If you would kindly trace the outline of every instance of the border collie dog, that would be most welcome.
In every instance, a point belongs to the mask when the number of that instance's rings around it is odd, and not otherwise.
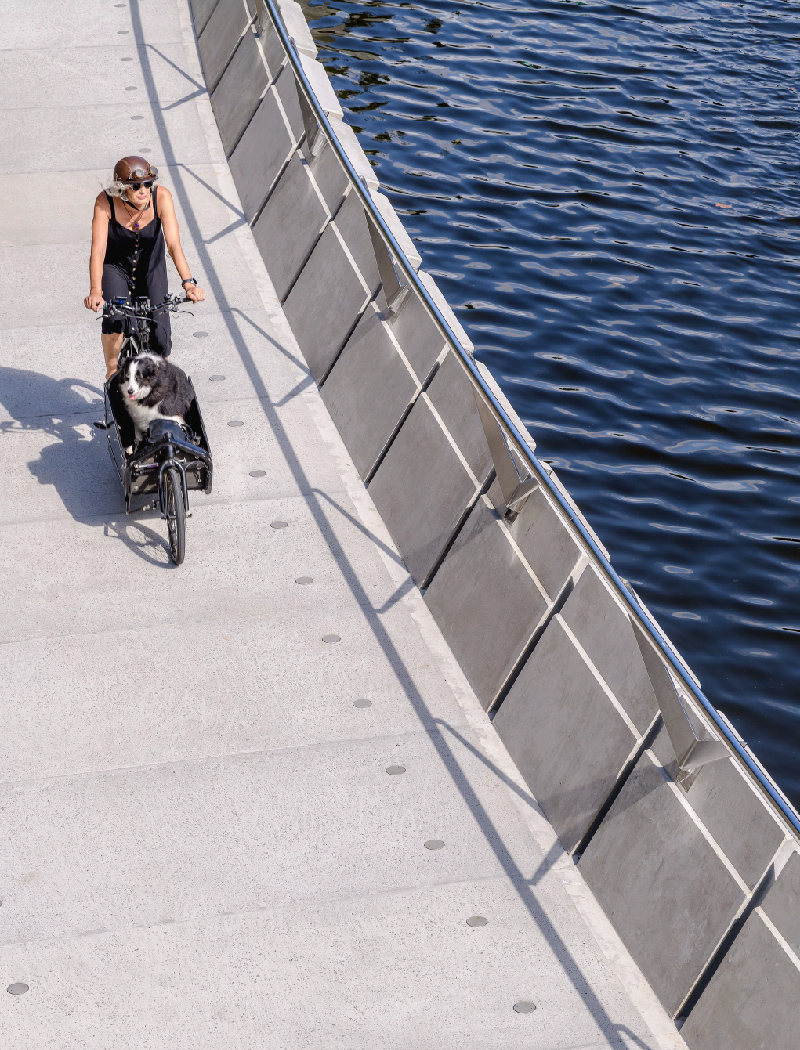
[[[119,392],[133,423],[137,442],[147,437],[149,425],[154,419],[167,418],[182,424],[194,397],[192,385],[184,372],[161,357],[150,353],[143,353],[126,361],[118,376]]]

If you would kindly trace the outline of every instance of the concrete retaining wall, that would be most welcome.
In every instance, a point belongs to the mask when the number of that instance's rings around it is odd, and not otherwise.
[[[363,206],[334,152],[298,95],[294,74],[278,37],[256,0],[192,0],[199,49],[214,112],[247,220],[304,355],[351,456],[437,622],[527,783],[665,1008],[675,1017],[689,1046],[698,1050],[781,1050],[797,1042],[786,1012],[800,994],[800,864],[797,841],[733,755],[683,774],[663,725],[657,692],[673,685],[661,663],[654,688],[627,612],[572,523],[545,487],[536,487],[514,521],[508,520],[496,468],[509,470],[493,457],[468,375],[414,289],[390,310]],[[301,10],[294,0],[280,0],[280,9],[301,54],[304,68],[343,148],[414,267],[421,262],[343,115],[316,53]],[[429,274],[419,277],[469,351],[472,346]],[[705,717],[681,696],[697,726]],[[486,380],[524,432],[490,376]]]

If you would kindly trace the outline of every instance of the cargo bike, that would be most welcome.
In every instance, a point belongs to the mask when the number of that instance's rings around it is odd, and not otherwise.
[[[185,524],[189,511],[189,489],[210,493],[212,489],[212,456],[197,398],[193,397],[183,424],[163,417],[150,422],[146,437],[137,444],[133,422],[125,407],[119,385],[113,376],[104,384],[105,422],[98,425],[106,430],[110,455],[123,487],[126,514],[160,508],[161,517],[166,520],[171,559],[177,566],[183,562],[185,551]],[[123,320],[124,337],[119,357],[119,370],[132,357],[149,351],[151,324],[159,324],[158,315],[164,311],[177,312],[181,305],[192,300],[168,294],[164,302],[152,307],[148,299],[138,299],[132,304],[126,299],[115,299],[104,304],[104,316]]]

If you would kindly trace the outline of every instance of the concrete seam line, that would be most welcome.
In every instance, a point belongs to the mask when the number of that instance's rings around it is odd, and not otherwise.
[[[496,515],[496,519],[512,548],[522,563],[546,603],[550,608],[557,600],[558,596],[552,598],[544,587],[539,578],[521,549],[512,533],[509,525],[501,515],[497,513],[496,509],[488,497],[484,497],[487,504]],[[579,558],[570,571],[567,578],[571,576],[578,564]]]
[[[416,388],[413,397],[416,397],[422,389],[422,382],[415,372],[403,350],[393,333],[390,326],[385,319],[380,308],[374,299],[371,304],[374,312],[378,315],[379,321],[394,347],[395,351],[400,358],[411,377],[414,380]]]
[[[428,393],[424,391],[420,396],[428,406],[433,416],[461,463],[473,484],[476,488],[480,487],[481,483],[470,467],[468,462],[461,451],[432,402]]]
[[[657,768],[661,771],[667,785],[720,860],[739,888],[749,899],[751,891],[748,885],[741,877],[727,856],[697,815],[688,801],[683,790],[675,783],[652,750],[648,749],[646,753]]]
[[[800,959],[771,920],[766,914],[760,905],[755,910],[796,968],[800,971]]]
[[[359,268],[355,260],[346,243],[343,235],[338,228],[335,218],[330,224],[347,258],[350,263],[359,282],[366,293],[371,297],[371,290]]]
[[[293,143],[281,163],[278,171],[268,188],[266,194],[261,203],[255,211],[252,219],[248,224],[252,229],[257,223],[261,216],[286,169],[293,155],[299,151],[297,145]]]
[[[632,720],[603,677],[561,614],[559,614],[556,618],[586,665],[598,682],[604,692],[624,721],[634,736],[638,745],[641,741],[642,737]]]

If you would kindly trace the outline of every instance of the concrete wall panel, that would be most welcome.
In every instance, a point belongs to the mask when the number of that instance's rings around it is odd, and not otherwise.
[[[681,1030],[682,1037],[691,1050],[797,1050],[798,1038],[795,1016],[800,996],[800,973],[756,911],[750,917]]]
[[[362,276],[372,292],[378,289],[380,278],[375,253],[368,227],[363,205],[355,193],[351,192],[345,200],[335,217],[337,227]]]
[[[196,34],[199,37],[208,21],[218,0],[190,0],[191,7]]]
[[[286,59],[286,55],[280,39],[273,27],[268,16],[263,27],[258,33],[258,38],[270,76],[273,78],[277,77],[279,70]]]
[[[432,403],[471,469],[481,483],[486,479],[493,466],[491,454],[476,406],[472,386],[463,367],[453,353],[448,352],[427,391]]]
[[[580,556],[580,550],[570,531],[556,512],[548,498],[540,488],[532,493],[515,521],[510,526],[511,533],[550,597],[554,599],[561,590]]]
[[[219,0],[198,40],[198,48],[207,87],[211,93],[215,89],[234,50],[239,39],[251,19],[242,0]]]
[[[293,70],[287,65],[281,72],[275,82],[275,89],[286,114],[294,141],[298,141],[305,131],[301,112],[296,82]]]
[[[322,396],[353,460],[362,478],[369,474],[407,408],[417,388],[416,383],[403,362],[380,317],[373,308],[368,307],[322,388]]]
[[[483,498],[479,500],[425,593],[425,600],[484,708],[489,706],[518,659],[546,609],[545,601],[510,543],[494,511]]]
[[[561,612],[564,619],[640,733],[644,733],[658,712],[657,701],[628,617],[605,586],[594,569],[587,566]]]
[[[270,91],[266,94],[229,160],[229,165],[235,181],[245,215],[249,223],[255,217],[276,177],[289,154],[292,143],[274,93]]]
[[[581,873],[665,1008],[675,1014],[744,901],[744,892],[687,812],[673,787],[646,752],[641,758],[580,860]]]
[[[762,904],[763,911],[776,927],[791,949],[796,955],[800,956],[800,854],[793,852]]]
[[[794,853],[759,907],[751,914],[684,1024],[681,1033],[691,1050],[794,1050],[799,1043],[795,1015],[800,996],[800,968],[796,959],[800,952],[800,856]],[[789,951],[780,942],[764,920],[764,914],[776,926]]]
[[[412,289],[406,297],[397,313],[390,323],[394,334],[421,383],[426,379],[445,344],[445,339],[432,319],[419,296]]]
[[[418,584],[422,583],[436,564],[475,493],[475,485],[459,459],[423,397],[418,399],[370,484],[369,491],[400,552],[411,575]]]
[[[367,295],[330,224],[323,233],[284,304],[285,313],[315,379],[319,382],[327,373],[356,323]]]
[[[571,851],[583,837],[612,788],[637,739],[617,711],[556,617],[551,621],[499,709],[493,723],[510,754],[566,849]]]
[[[762,877],[784,837],[783,829],[733,764],[733,760],[725,759],[703,767],[688,791],[687,798],[693,809],[723,850],[742,878],[752,890]]]
[[[253,228],[253,234],[279,298],[284,299],[304,264],[327,219],[326,213],[310,181],[304,161],[295,152]]]
[[[347,175],[332,147],[326,141],[326,146],[308,163],[313,176],[330,212],[335,213],[341,203],[349,184]]]
[[[254,114],[260,98],[267,86],[268,78],[258,42],[252,33],[245,33],[211,97],[211,103],[227,157],[228,157]]]

